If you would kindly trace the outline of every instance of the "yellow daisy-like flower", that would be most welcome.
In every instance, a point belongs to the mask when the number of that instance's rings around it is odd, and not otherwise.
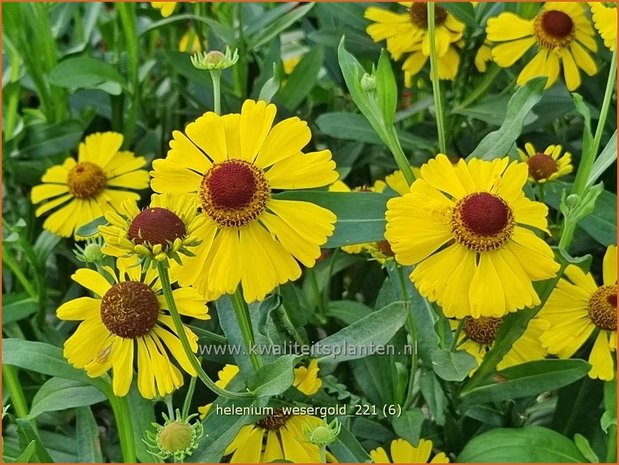
[[[150,2],[150,5],[154,8],[159,9],[162,16],[165,17],[169,17],[173,12],[178,2]]]
[[[148,171],[140,169],[147,163],[143,157],[137,157],[129,151],[119,151],[124,139],[121,134],[112,132],[90,134],[79,146],[77,163],[73,157],[67,158],[62,165],[52,166],[46,171],[41,180],[43,184],[33,187],[31,194],[31,200],[34,205],[46,200],[44,204],[37,208],[35,213],[37,217],[57,208],[45,221],[43,225],[44,229],[63,237],[70,237],[82,226],[100,217],[107,211],[117,209],[125,199],[139,199],[139,195],[126,189],[140,190],[148,187]]]
[[[182,347],[170,315],[165,312],[168,308],[156,271],[150,269],[144,274],[141,266],[124,266],[122,261],[117,261],[119,273],[105,267],[115,282],[111,283],[101,274],[91,269],[78,269],[71,279],[95,293],[96,297],[81,297],[65,303],[56,311],[60,320],[82,321],[72,336],[65,342],[64,355],[73,366],[85,370],[89,377],[98,377],[113,368],[113,390],[116,396],[123,396],[128,393],[134,374],[134,360],[137,360],[137,386],[142,396],[149,399],[168,395],[183,384],[183,376],[171,359],[171,355],[190,376],[197,376]],[[181,314],[200,319],[209,319],[205,300],[192,288],[180,288],[173,291],[174,298]],[[193,352],[197,351],[197,337],[189,328],[185,328]]]
[[[303,366],[294,369],[294,377],[293,386],[301,392],[309,396],[314,394],[319,390],[322,385],[322,381],[318,376],[319,368],[317,359],[312,359],[307,367]]]
[[[574,2],[546,2],[534,19],[526,20],[511,12],[505,12],[494,18],[489,19],[487,25],[487,39],[493,42],[505,42],[494,46],[492,50],[492,58],[501,67],[510,67],[532,47],[536,45],[536,54],[520,73],[517,80],[518,85],[522,85],[534,77],[543,76],[548,77],[546,89],[556,82],[562,65],[566,85],[571,92],[581,85],[580,68],[591,77],[599,71],[596,64],[588,52],[597,52],[597,46],[592,25],[586,14],[584,3]]]
[[[232,454],[230,463],[265,463],[277,461],[287,461],[297,463],[321,463],[320,448],[309,442],[305,431],[323,424],[322,419],[307,415],[291,415],[286,413],[280,408],[275,408],[272,415],[266,417],[253,424],[243,426],[239,431],[234,439],[225,451],[224,455]]]
[[[531,228],[547,231],[547,208],[544,204],[527,199],[522,191],[528,176],[527,165],[504,158],[491,161],[472,159],[467,163],[462,159],[454,166],[445,155],[441,154],[421,167],[421,176],[412,184],[409,194],[388,200],[386,216],[387,223],[385,236],[395,254],[396,261],[404,265],[417,265],[409,276],[423,296],[438,303],[447,317],[456,318],[488,316],[502,317],[505,313],[536,305],[541,301],[531,283],[554,276],[559,267],[548,244],[534,234]]]
[[[586,275],[578,266],[570,265],[565,269],[565,279],[561,279],[539,314],[540,318],[547,320],[550,324],[550,329],[541,336],[541,341],[551,354],[555,354],[561,358],[571,357],[595,332],[595,341],[588,360],[592,367],[588,375],[593,379],[612,380],[615,376],[615,355],[617,339],[617,246],[613,245],[608,247],[603,260],[603,286],[598,286],[590,273]]]
[[[223,369],[218,372],[218,379],[215,383],[217,386],[223,389],[227,387],[232,380],[240,371],[237,365],[230,364],[226,364]],[[208,414],[211,408],[212,402],[203,406],[198,407],[199,415],[200,420],[204,420]]]
[[[191,249],[197,246],[201,241],[195,236],[196,231],[202,226],[206,220],[203,215],[199,215],[197,210],[198,206],[196,198],[186,195],[173,196],[169,194],[161,195],[152,195],[150,207],[140,211],[135,201],[126,201],[122,203],[118,212],[109,212],[104,215],[110,225],[98,227],[100,232],[105,240],[105,244],[101,251],[107,255],[127,258],[138,255],[151,260],[162,261],[172,257],[179,265],[181,261],[179,254],[191,255]]]
[[[595,27],[604,41],[604,45],[612,51],[615,51],[617,43],[617,7],[616,2],[589,2],[593,20]]]
[[[474,356],[479,366],[488,350],[493,346],[499,329],[503,319],[494,317],[482,317],[478,318],[464,317],[462,328],[457,343],[457,348],[465,351]],[[515,342],[510,350],[497,365],[497,369],[501,370],[513,366],[532,361],[544,359],[548,352],[543,348],[539,339],[544,332],[549,329],[550,324],[546,321],[535,318],[530,321],[527,328],[520,338]],[[454,320],[449,320],[453,331],[460,323]],[[469,373],[471,374],[477,369],[475,368]]]
[[[386,39],[386,47],[393,59],[397,61],[405,54],[410,54],[404,61],[402,67],[405,73],[405,79],[409,88],[413,76],[420,72],[427,62],[430,55],[429,38],[427,20],[427,4],[423,2],[399,2],[407,8],[407,12],[400,14],[376,7],[369,7],[365,13],[365,17],[375,23],[368,26],[366,30],[375,43]],[[456,49],[452,44],[462,37],[464,25],[443,8],[437,5],[435,9],[436,39],[436,48],[438,59],[439,79],[454,80],[459,67],[460,58]]]
[[[198,53],[203,52],[204,48],[197,33],[193,28],[189,28],[182,36],[179,42],[179,51],[183,52],[192,53]],[[207,44],[204,45],[207,46]]]
[[[561,145],[550,145],[542,152],[538,152],[532,143],[525,143],[525,152],[519,148],[520,159],[528,165],[529,173],[529,179],[531,182],[542,183],[556,179],[572,172],[573,166],[571,163],[571,152],[566,152],[562,155],[562,149]]]
[[[409,464],[420,463],[449,463],[449,459],[444,452],[437,453],[430,461],[433,446],[432,441],[420,438],[418,446],[414,446],[404,439],[397,439],[391,442],[390,450],[391,460],[383,448],[381,447],[371,451],[370,455],[373,463],[405,463]]]
[[[202,293],[216,298],[225,293],[233,293],[241,283],[245,300],[249,302],[262,299],[279,284],[299,278],[301,271],[298,261],[311,268],[321,253],[320,247],[333,232],[336,217],[331,211],[308,202],[278,199],[272,195],[272,190],[315,188],[332,184],[338,176],[329,150],[307,153],[301,152],[312,136],[307,124],[296,117],[288,118],[273,126],[276,110],[275,105],[249,100],[243,104],[241,113],[221,116],[209,111],[187,126],[185,132],[174,131],[167,158],[153,161],[151,186],[157,193],[190,194],[198,199],[207,222],[196,231],[196,237],[203,242],[193,250],[197,257],[188,257],[176,273],[179,283],[194,286]]]

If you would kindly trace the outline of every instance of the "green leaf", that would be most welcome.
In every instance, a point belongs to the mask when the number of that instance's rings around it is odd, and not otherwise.
[[[599,459],[597,455],[593,451],[587,439],[582,435],[577,433],[574,437],[574,442],[578,449],[586,459],[590,463],[599,463]]]
[[[609,426],[613,425],[617,426],[617,380],[616,377],[611,381],[604,382],[604,403],[605,411],[602,417],[601,422],[602,430],[606,433]],[[609,440],[613,440],[611,437]]]
[[[425,417],[420,408],[415,408],[410,410],[402,412],[401,416],[393,418],[392,423],[393,429],[397,436],[405,439],[413,445],[417,445],[419,442],[421,430]]]
[[[29,129],[27,138],[16,154],[18,157],[29,160],[35,159],[46,158],[56,155],[63,154],[69,156],[71,152],[75,152],[83,134],[84,130],[82,123],[76,120],[67,120],[62,122],[53,124],[48,124],[42,123],[34,125]]]
[[[60,348],[41,342],[28,341],[14,338],[3,339],[2,350],[2,360],[4,364],[12,365],[44,374],[68,379],[77,381],[95,386],[104,393],[111,393],[111,386],[101,378],[89,378],[84,371],[76,369],[68,364],[65,359]]]
[[[336,318],[349,325],[364,317],[368,316],[372,312],[371,308],[359,302],[348,300],[340,300],[338,301],[330,301],[328,304],[326,314],[330,317]]]
[[[33,419],[45,412],[63,410],[71,408],[87,406],[107,400],[105,396],[100,390],[93,386],[82,382],[64,378],[54,377],[44,383],[34,396],[30,413],[27,419]]]
[[[76,231],[76,235],[85,238],[87,238],[98,234],[98,227],[101,225],[105,225],[108,223],[105,217],[101,216],[82,226]]]
[[[4,325],[23,319],[37,312],[39,307],[38,300],[29,296],[27,293],[20,293],[18,294],[7,294],[3,296],[2,323]]]
[[[293,24],[302,18],[315,6],[312,2],[301,6],[279,17],[246,39],[246,43],[250,46],[251,50],[259,49],[262,45],[267,43]]]
[[[123,76],[112,65],[88,56],[79,56],[81,57],[68,58],[57,65],[50,73],[48,79],[51,84],[60,87],[72,89],[96,89],[101,90],[112,95],[120,95],[123,89],[126,85]]]
[[[368,454],[352,433],[347,429],[345,425],[342,425],[340,433],[332,444],[329,445],[329,449],[340,463],[367,463],[370,459]]]
[[[31,423],[23,419],[17,419],[17,429],[19,445],[22,451],[26,452],[26,449],[30,448],[33,442],[35,445],[35,453],[31,454],[29,453],[31,462],[46,463],[53,463],[54,461],[45,447],[39,438]]]
[[[409,309],[405,302],[395,302],[382,309],[374,312],[369,315],[342,329],[338,332],[325,338],[313,345],[311,349],[312,355],[320,360],[328,358],[338,362],[366,357],[384,349],[384,345],[392,338],[400,327],[405,323]]]
[[[377,69],[375,74],[376,90],[381,107],[382,116],[385,124],[389,126],[393,124],[397,106],[398,94],[397,87],[390,60],[386,51],[382,50],[379,60]]]
[[[425,368],[421,368],[420,373],[419,382],[420,390],[428,406],[429,411],[437,425],[445,425],[445,413],[447,405],[447,399],[439,381],[433,371]]]
[[[292,384],[294,380],[294,374],[293,369],[298,355],[293,354],[280,356],[275,362],[263,365],[251,378],[248,384],[253,394],[257,397],[269,397],[279,395],[288,389]]]
[[[496,428],[477,436],[467,443],[462,451],[456,458],[456,462],[465,463],[486,463],[490,462],[499,463],[515,463],[519,462],[532,463],[577,463],[586,461],[574,443],[564,436],[550,429],[538,426],[528,426],[521,428]]]
[[[272,339],[269,331],[271,320],[271,312],[279,308],[282,304],[282,300],[280,296],[276,294],[272,294],[260,303],[258,311],[259,315],[258,332],[263,335],[272,343]]]
[[[308,96],[310,92],[316,84],[318,79],[318,74],[322,66],[324,58],[324,52],[322,46],[316,46],[306,53],[288,78],[285,85],[279,92],[277,97],[277,101],[293,113],[298,107]]]
[[[434,372],[441,378],[447,381],[461,381],[465,379],[471,370],[477,366],[475,358],[466,351],[460,350],[453,352],[445,350],[434,350],[431,355],[432,364]]]
[[[615,130],[605,147],[594,162],[586,184],[587,187],[593,186],[598,179],[611,165],[617,161],[617,130]]]
[[[148,27],[141,31],[140,36],[141,37],[153,30],[164,27],[177,22],[184,24],[189,21],[196,22],[202,22],[209,26],[211,31],[224,43],[231,44],[235,42],[236,38],[236,32],[232,27],[225,25],[205,16],[201,16],[190,14],[174,14],[172,17],[165,18],[153,23]],[[184,55],[188,57],[187,54]]]
[[[273,62],[273,72],[272,77],[267,80],[262,87],[259,94],[258,100],[262,100],[266,102],[271,102],[273,97],[279,90],[281,85],[281,81],[276,71],[277,66]]]
[[[483,384],[469,391],[463,392],[462,396],[463,402],[471,404],[495,402],[535,395],[545,391],[551,391],[570,384],[587,375],[591,365],[584,361],[576,359],[570,360],[549,359],[529,362],[504,369],[498,372],[499,378],[492,377]]]
[[[132,385],[127,397],[127,402],[130,407],[131,415],[130,419],[132,424],[135,448],[137,457],[140,462],[145,463],[152,462],[153,456],[149,453],[146,445],[143,440],[145,430],[150,429],[155,421],[155,414],[153,401],[142,397],[138,390],[135,381]]]
[[[583,130],[582,151],[582,155],[581,160],[585,158],[585,154],[591,151],[593,143],[593,136],[591,128],[591,113],[589,107],[585,103],[581,95],[574,93],[572,95],[574,104],[577,110],[583,117],[584,121]],[[594,156],[598,154],[594,154]]]
[[[269,10],[263,7],[263,11],[257,17],[254,21],[248,22],[245,27],[244,35],[249,36],[256,34],[299,5],[297,2],[289,2],[291,3],[280,4]],[[268,4],[260,4],[264,6]]]
[[[469,2],[441,2],[440,6],[444,8],[455,17],[455,18],[469,26],[473,27],[475,29],[479,28],[479,24],[477,20],[476,21],[475,11],[472,4]]]
[[[327,135],[338,139],[351,140],[382,146],[383,143],[370,124],[363,115],[341,112],[322,113],[315,121],[321,131]],[[426,150],[433,150],[432,145],[423,138],[398,130],[397,133],[403,149],[409,151],[421,149]]]
[[[323,248],[336,248],[346,245],[384,240],[386,202],[390,199],[388,195],[368,192],[334,192],[305,190],[307,191],[292,191],[276,194],[275,198],[280,199],[305,201],[314,203],[331,211],[336,215],[337,219],[334,232]]]
[[[30,463],[32,458],[34,457],[37,451],[37,443],[33,439],[28,445],[21,453],[13,462],[16,463]]]
[[[502,157],[506,155],[514,145],[518,137],[520,136],[525,119],[531,110],[542,97],[547,77],[536,77],[529,81],[515,92],[509,100],[505,118],[500,128],[486,135],[472,153],[466,159],[470,159],[474,157],[489,160]]]
[[[99,436],[99,428],[90,407],[80,407],[76,409],[76,431],[77,455],[80,462],[85,463],[101,463],[103,460]]]

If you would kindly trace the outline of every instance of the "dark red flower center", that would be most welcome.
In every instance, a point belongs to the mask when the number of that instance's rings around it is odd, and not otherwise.
[[[500,326],[502,322],[502,318],[486,317],[475,318],[469,317],[465,317],[463,327],[465,333],[469,339],[480,344],[488,345],[494,342],[495,339]]]
[[[129,227],[129,238],[136,244],[140,244],[147,243],[151,245],[160,244],[166,251],[168,243],[172,243],[177,239],[186,237],[186,229],[182,220],[173,212],[167,209],[158,207],[152,207],[144,210],[137,215]]]
[[[414,2],[410,8],[410,17],[412,23],[420,28],[428,30],[428,22],[427,3],[423,2]],[[438,26],[443,24],[447,18],[448,13],[445,9],[437,5],[435,7],[435,25]]]
[[[557,172],[558,168],[556,161],[550,156],[544,153],[539,152],[529,158],[527,162],[530,176],[537,181],[544,179],[548,179],[551,175]]]
[[[285,414],[282,409],[278,408],[273,410],[273,414],[265,417],[257,422],[256,421],[256,425],[262,428],[272,430],[277,430],[286,424],[287,420],[292,416],[289,414]]]
[[[542,13],[541,22],[542,27],[545,32],[552,37],[558,39],[564,39],[572,34],[574,27],[574,23],[570,16],[562,11],[553,10]]]
[[[608,285],[600,287],[592,296],[589,301],[588,312],[589,315],[594,324],[601,329],[612,331],[617,329],[617,287]]]
[[[503,200],[493,194],[482,192],[471,195],[465,199],[461,206],[461,215],[464,225],[473,233],[483,236],[490,236],[495,235],[502,231],[508,224],[511,213],[509,208]]]

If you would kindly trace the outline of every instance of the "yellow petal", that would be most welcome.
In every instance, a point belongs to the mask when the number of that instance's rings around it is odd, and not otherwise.
[[[241,146],[241,155],[243,159],[253,162],[271,129],[276,112],[276,106],[262,101],[246,100],[243,104],[239,123],[241,138],[240,142]]]
[[[608,247],[603,260],[603,281],[604,285],[615,285],[617,282],[617,245],[612,245]]]
[[[609,331],[601,330],[597,337],[589,357],[589,363],[593,366],[589,372],[589,376],[594,379],[600,379],[606,381],[612,380],[615,376],[615,369],[614,358],[611,354],[608,341]]]
[[[531,20],[526,20],[510,12],[505,12],[496,17],[488,19],[486,31],[488,40],[494,42],[498,42],[514,40],[533,35],[533,24]]]
[[[185,132],[189,140],[204,153],[215,163],[222,162],[228,158],[226,143],[226,136],[224,123],[221,117],[213,112],[208,112],[203,115],[187,126]],[[192,159],[192,164],[195,165],[198,160],[195,151],[191,151]]]
[[[259,150],[255,163],[259,168],[266,168],[282,160],[292,156],[300,152],[309,142],[311,138],[311,132],[306,122],[302,121],[296,117],[292,117],[284,120],[273,127]]]
[[[93,292],[97,295],[102,297],[111,288],[111,284],[99,273],[90,269],[82,268],[84,269],[79,269],[71,276],[74,281]]]
[[[120,345],[114,355],[113,368],[113,386],[114,394],[120,397],[124,396],[128,393],[133,377],[133,359],[134,343],[132,339],[121,339]]]
[[[47,199],[58,196],[58,195],[65,194],[69,192],[68,186],[65,184],[42,184],[32,188],[31,195],[31,200],[33,204],[35,204]]]
[[[95,164],[104,170],[108,164],[118,152],[122,145],[123,141],[123,134],[112,132],[106,132],[104,133],[95,133],[86,137],[84,141],[80,144],[79,149],[78,161],[83,162],[87,161]]]
[[[57,318],[64,320],[86,320],[98,316],[100,310],[101,300],[88,297],[81,297],[64,303],[57,310]]]
[[[264,174],[272,189],[297,189],[321,187],[328,185],[336,181],[339,175],[335,170],[335,163],[329,150],[324,150],[317,152],[311,152],[306,154],[298,153],[276,163]]]

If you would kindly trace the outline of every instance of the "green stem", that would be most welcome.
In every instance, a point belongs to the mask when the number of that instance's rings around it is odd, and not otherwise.
[[[431,73],[430,72],[432,82],[436,117],[440,152],[446,154],[446,139],[444,118],[442,96],[440,86],[438,67],[438,58],[436,50],[435,27],[435,2],[427,2],[428,20],[428,30],[430,51]]]
[[[456,350],[459,337],[463,328],[464,323],[465,319],[463,319],[459,321],[459,322],[455,332],[453,336],[452,342],[450,347],[450,351],[452,351],[452,352]]]
[[[118,432],[123,458],[124,463],[136,463],[137,461],[134,437],[133,426],[131,420],[131,413],[126,396],[122,397],[117,397],[115,396],[110,398],[110,401],[114,415]]]
[[[210,70],[210,74],[212,81],[213,86],[214,106],[214,112],[219,115],[221,112],[221,95],[220,84],[221,70]]]
[[[195,391],[196,382],[198,377],[191,377],[191,378],[187,393],[184,400],[182,411],[182,418],[186,418],[189,416],[189,412],[193,395]]]
[[[18,264],[9,252],[5,246],[2,250],[2,260],[11,270],[31,298],[38,300],[38,294],[24,274]]]
[[[483,78],[479,84],[472,92],[468,93],[466,99],[459,103],[458,108],[465,108],[472,104],[485,94],[488,90],[495,82],[496,78],[500,73],[502,69],[497,64],[493,64],[491,68],[486,72]]]
[[[611,63],[603,101],[600,111],[600,115],[592,144],[589,150],[583,152],[572,190],[572,193],[582,196],[586,190],[586,186],[592,167],[597,156],[603,132],[611,101],[612,93],[616,81],[617,59],[617,51],[615,50],[612,55]]]
[[[3,365],[2,369],[3,377],[3,381],[8,391],[8,393],[18,418],[24,418],[28,416],[29,410],[15,367],[11,365]]]
[[[241,287],[239,286],[234,294],[231,295],[231,298],[235,312],[236,317],[243,339],[247,353],[255,370],[259,370],[262,366],[262,362],[258,354],[251,349],[255,346],[255,340],[248,306],[243,297]]]
[[[137,21],[134,4],[121,2],[115,5],[118,11],[123,31],[124,45],[128,60],[128,75],[131,88],[131,103],[128,112],[127,118],[124,124],[124,146],[126,147],[132,143],[136,127],[139,107],[139,69],[138,46],[139,40],[137,32]]]
[[[412,313],[412,308],[409,307],[409,310],[406,323],[411,340],[412,351],[411,352],[411,366],[409,374],[409,378],[406,398],[404,404],[404,410],[407,410],[413,402],[415,377],[416,377],[417,359],[417,342],[415,322]],[[401,267],[397,265],[397,271],[402,292],[402,296],[409,305],[412,305],[408,292],[406,279]]]
[[[13,137],[13,132],[15,128],[18,114],[17,115],[20,93],[20,88],[16,83],[16,86],[8,96],[8,102],[6,115],[5,132],[5,140],[9,140]],[[11,56],[10,63],[11,61],[11,72],[10,83],[19,82],[20,64],[19,56],[13,49],[9,49]]]
[[[219,387],[215,383],[204,371],[200,363],[193,352],[173,297],[170,280],[167,269],[164,262],[158,262],[158,270],[163,292],[168,305],[170,314],[173,320],[176,331],[186,355],[189,361],[200,379],[211,391],[220,396],[233,399],[240,399],[254,397],[251,393],[247,392],[243,393],[233,392]]]
[[[187,325],[191,330],[199,336],[210,340],[215,343],[224,345],[228,343],[226,337],[210,331],[204,329],[193,325]]]
[[[315,298],[318,303],[318,318],[321,324],[325,324],[327,321],[325,304],[324,303],[324,298],[319,288],[315,270],[313,269],[308,269],[307,271],[309,276],[310,282]]]
[[[404,153],[398,138],[395,127],[393,125],[386,130],[391,132],[385,136],[388,141],[388,146],[399,168],[402,172],[409,186],[414,182],[415,176],[410,166],[410,163]]]
[[[320,447],[319,445],[320,453],[320,463],[327,463],[326,450],[326,446],[322,445]]]
[[[607,451],[605,463],[617,463],[617,425],[610,425],[608,429],[607,441]]]

